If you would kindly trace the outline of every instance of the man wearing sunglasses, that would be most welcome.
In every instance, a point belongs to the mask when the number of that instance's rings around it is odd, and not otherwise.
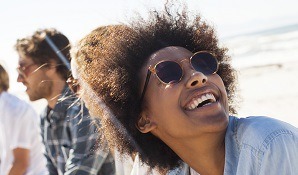
[[[40,175],[47,175],[48,171],[46,167],[46,160],[44,156],[44,147],[40,133],[39,120],[38,116],[34,110],[30,105],[11,94],[7,92],[9,87],[9,78],[7,73],[4,68],[0,64],[0,161],[1,159],[0,168],[0,174],[7,175],[21,175],[25,174]]]
[[[32,102],[41,99],[46,99],[48,104],[41,116],[41,128],[43,140],[46,150],[47,166],[51,175],[74,174],[82,175],[97,174],[113,174],[113,161],[107,147],[107,143],[102,139],[102,135],[98,131],[99,120],[91,118],[85,106],[81,104],[75,94],[71,92],[67,85],[66,81],[70,73],[69,68],[69,64],[70,58],[69,54],[70,46],[69,40],[61,33],[54,29],[37,30],[33,35],[18,40],[15,47],[19,55],[19,65],[17,69],[18,73],[17,81],[22,83],[26,88],[26,92]]]

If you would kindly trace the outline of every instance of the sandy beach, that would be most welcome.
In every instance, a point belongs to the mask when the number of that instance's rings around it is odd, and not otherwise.
[[[241,101],[238,111],[239,117],[244,117],[254,115],[263,116],[267,116],[281,120],[289,123],[297,127],[298,127],[298,115],[296,110],[298,109],[298,70],[297,68],[298,64],[298,60],[282,63],[278,63],[256,66],[249,67],[237,69],[239,74],[238,80],[239,82],[239,90]]]

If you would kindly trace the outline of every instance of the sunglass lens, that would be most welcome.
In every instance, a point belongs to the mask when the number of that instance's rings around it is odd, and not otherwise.
[[[158,64],[157,63],[155,70],[156,70],[156,74],[160,80],[164,82],[165,83],[174,83],[179,82],[182,76],[182,69],[178,63],[171,61],[164,61]]]
[[[205,75],[209,75],[215,73],[217,71],[218,67],[218,63],[216,59],[212,54],[208,53],[201,52],[194,55],[193,56],[191,59],[191,63],[193,67],[196,71],[199,71],[205,74]]]
[[[25,77],[25,72],[24,74],[23,70],[18,67],[17,70],[17,71],[19,75],[20,76]]]

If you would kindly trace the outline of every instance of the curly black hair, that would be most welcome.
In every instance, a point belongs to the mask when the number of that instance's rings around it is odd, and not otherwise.
[[[88,89],[83,95],[90,111],[94,114],[102,118],[102,126],[107,138],[111,145],[116,147],[121,153],[131,155],[136,152],[139,152],[141,160],[153,168],[157,168],[161,171],[169,170],[179,166],[182,161],[172,149],[165,144],[162,140],[150,133],[143,134],[137,129],[136,124],[139,119],[142,108],[140,101],[141,82],[140,71],[147,61],[149,56],[156,51],[169,46],[180,46],[185,48],[192,52],[207,50],[213,53],[216,57],[220,65],[217,73],[222,79],[228,94],[229,110],[231,114],[235,114],[236,110],[233,104],[234,100],[236,83],[236,73],[230,64],[230,58],[227,54],[227,49],[219,46],[218,40],[215,34],[214,29],[201,19],[200,15],[195,16],[192,20],[188,17],[186,8],[179,12],[171,12],[171,6],[166,6],[165,11],[157,11],[151,12],[149,19],[138,18],[127,25],[115,25],[99,27],[81,40],[73,51],[73,58],[77,63],[79,76],[81,83],[82,89]]]

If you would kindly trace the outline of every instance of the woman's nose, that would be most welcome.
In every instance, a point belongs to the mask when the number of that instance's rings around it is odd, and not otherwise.
[[[208,80],[206,75],[200,72],[195,71],[191,73],[186,85],[188,89],[189,88],[196,87],[196,86],[199,87],[204,85],[207,81]]]

